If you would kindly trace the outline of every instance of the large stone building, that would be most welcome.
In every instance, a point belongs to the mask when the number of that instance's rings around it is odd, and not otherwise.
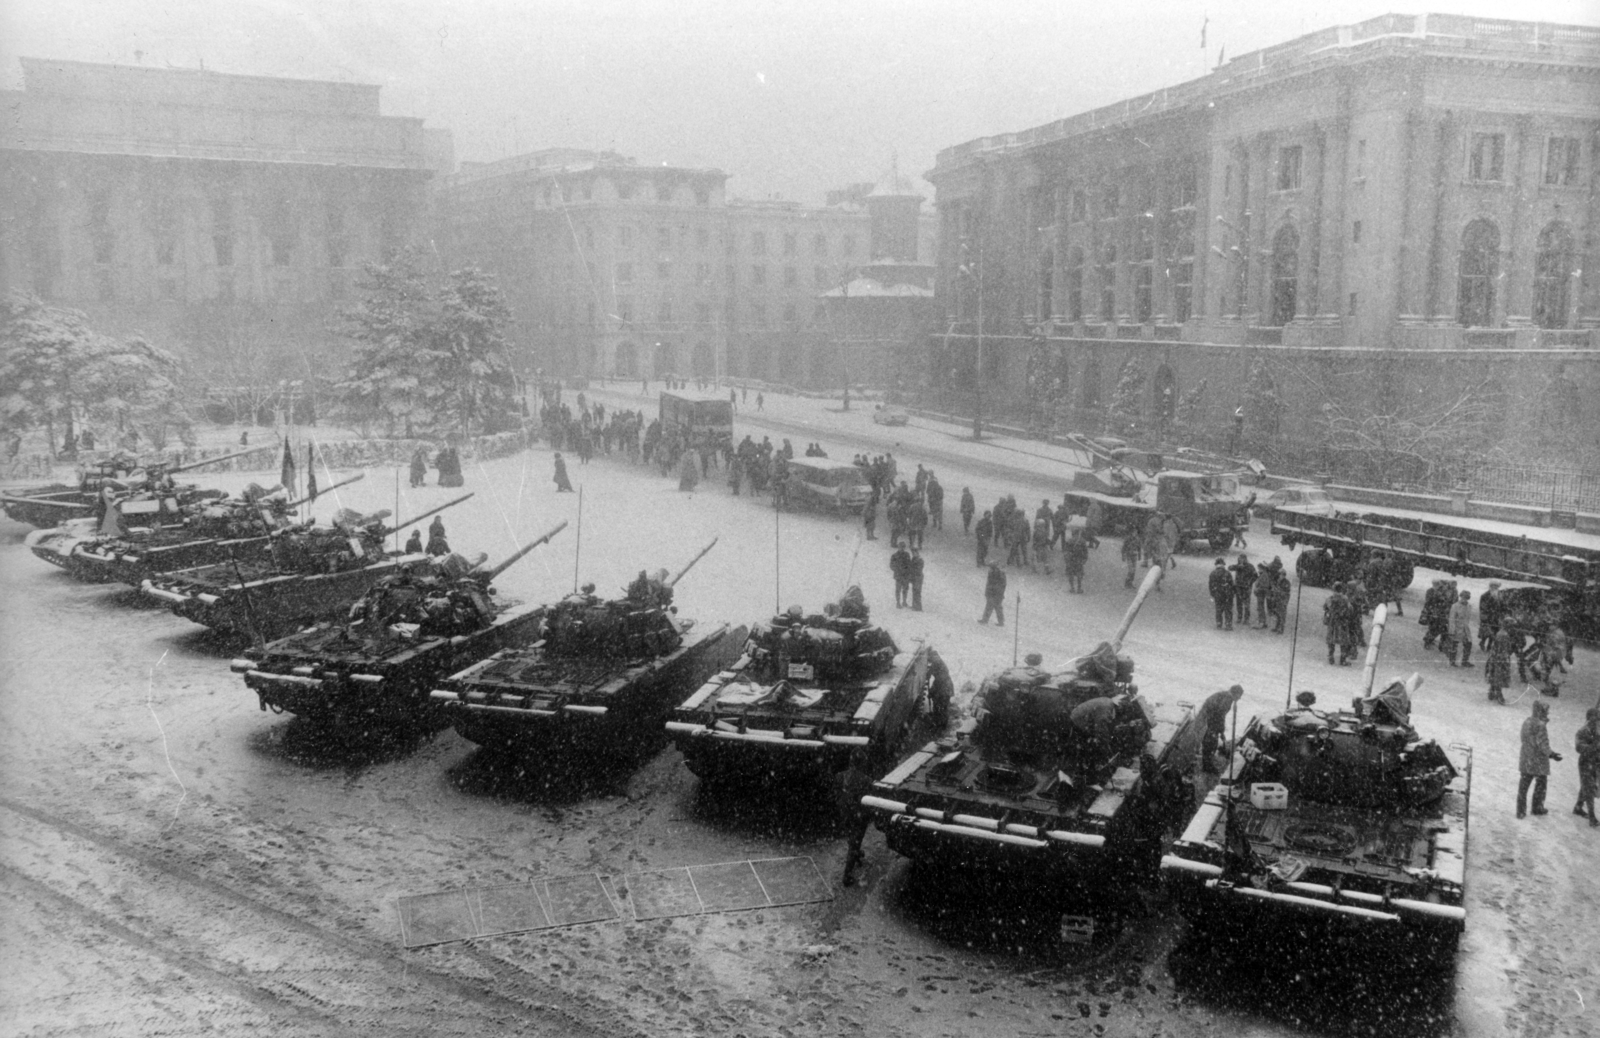
[[[1143,386],[1124,418],[1165,428],[1187,394],[1198,422],[1225,425],[1254,371],[1259,397],[1278,400],[1277,413],[1252,418],[1308,443],[1328,417],[1469,393],[1486,407],[1489,438],[1541,421],[1600,430],[1600,246],[1600,29],[1429,14],[1388,16],[1329,29],[1233,59],[1197,80],[1027,130],[976,140],[942,150],[928,178],[937,188],[946,329],[929,340],[935,387],[951,406],[970,405],[982,312],[984,388],[1016,408],[1029,403],[1078,428],[1104,424],[1116,386]]]
[[[918,196],[876,190],[872,182],[833,192],[825,205],[731,199],[725,194],[727,175],[719,170],[643,165],[616,153],[550,149],[488,163],[464,163],[460,171],[442,180],[436,195],[437,239],[449,263],[473,263],[496,275],[515,314],[518,340],[529,347],[533,364],[552,373],[638,377],[752,378],[814,386],[879,381],[886,366],[876,358],[895,347],[881,335],[851,334],[852,325],[825,302],[824,294],[849,282],[863,265],[881,256],[915,261],[920,236],[927,246]],[[921,329],[897,331],[899,344],[919,341]],[[852,369],[848,353],[862,353]]]
[[[199,359],[251,378],[245,366],[271,374],[324,372],[331,317],[352,293],[362,262],[380,259],[415,239],[426,224],[427,181],[451,162],[448,133],[423,129],[422,119],[382,116],[377,85],[223,74],[206,70],[140,67],[23,58],[24,89],[0,93],[7,115],[0,134],[0,284],[87,312],[97,328],[186,345]]]

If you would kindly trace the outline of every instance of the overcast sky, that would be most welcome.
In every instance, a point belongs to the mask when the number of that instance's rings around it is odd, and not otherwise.
[[[1288,0],[987,0],[781,0],[78,0],[0,0],[0,84],[19,87],[18,55],[177,67],[381,84],[384,114],[418,116],[453,132],[458,160],[487,160],[550,146],[611,148],[644,162],[716,167],[728,171],[733,194],[819,201],[827,187],[879,177],[896,151],[903,171],[918,175],[932,167],[937,149],[980,136],[1024,128],[1194,77],[1216,63],[1221,49],[1234,56],[1330,25],[1347,24],[1390,11],[1434,11],[1600,25],[1600,0],[1489,0],[1292,2]]]

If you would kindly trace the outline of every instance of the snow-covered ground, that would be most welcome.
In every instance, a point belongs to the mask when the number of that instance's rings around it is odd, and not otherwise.
[[[1385,643],[1380,676],[1423,671],[1415,718],[1426,735],[1475,747],[1468,923],[1451,996],[1434,1012],[1397,1019],[1356,1008],[1332,1021],[1174,984],[1166,958],[1184,929],[1162,905],[1097,961],[1081,965],[1007,952],[1004,940],[956,938],[908,892],[909,869],[871,835],[865,881],[828,904],[637,924],[602,924],[404,952],[393,902],[404,894],[589,871],[610,875],[669,866],[798,854],[813,856],[830,881],[839,877],[844,843],[827,823],[787,821],[767,804],[749,816],[703,799],[674,750],[576,793],[502,773],[451,731],[404,751],[326,748],[290,719],[263,713],[225,663],[236,647],[141,601],[133,590],[76,585],[22,548],[23,527],[0,525],[0,775],[0,1031],[10,1034],[352,1034],[1174,1034],[1323,1032],[1578,1035],[1597,1033],[1600,834],[1569,813],[1577,782],[1571,736],[1595,698],[1595,654],[1583,648],[1563,695],[1552,703],[1551,741],[1568,759],[1554,766],[1548,818],[1514,819],[1518,728],[1529,707],[1487,704],[1480,669],[1456,670],[1421,648],[1415,618],[1429,574],[1422,571]],[[894,609],[885,529],[865,543],[858,522],[805,513],[775,514],[766,498],[732,497],[718,472],[695,492],[618,458],[568,464],[579,494],[555,494],[547,448],[466,469],[472,500],[444,514],[452,545],[498,558],[564,519],[569,529],[499,578],[501,595],[545,601],[588,581],[613,594],[642,568],[679,568],[713,537],[718,544],[676,588],[682,616],[748,623],[795,602],[814,608],[860,582],[877,617],[903,643],[928,638],[963,685],[1033,650],[1058,663],[1110,635],[1129,601],[1114,539],[1091,555],[1084,596],[1067,596],[1062,576],[1012,570],[1006,628],[978,625],[984,581],[954,510],[965,485],[984,508],[1009,491],[1030,511],[1071,477],[1065,452],[1026,441],[964,439],[969,430],[918,421],[897,430],[872,425],[869,409],[773,395],[756,414],[754,392],[735,418],[739,433],[821,442],[836,459],[892,448],[906,476],[923,462],[946,486],[945,530],[929,532],[925,612]],[[1183,555],[1126,640],[1148,697],[1192,701],[1239,681],[1247,713],[1280,709],[1292,687],[1337,703],[1356,693],[1360,669],[1327,667],[1319,619],[1324,592],[1305,591],[1299,639],[1253,630],[1215,631],[1204,585],[1212,555]],[[317,507],[396,508],[395,473],[372,472]],[[460,492],[399,480],[399,515],[413,514]],[[1294,560],[1258,526],[1249,554]],[[607,406],[641,406],[640,394],[599,389]],[[237,490],[245,474],[205,481]]]

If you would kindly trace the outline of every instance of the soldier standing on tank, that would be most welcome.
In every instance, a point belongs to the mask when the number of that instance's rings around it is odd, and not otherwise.
[[[994,523],[991,511],[985,510],[982,516],[977,523],[974,531],[976,536],[976,566],[984,567],[994,528]]]
[[[554,473],[553,478],[557,488],[557,492],[572,492],[573,488],[570,482],[564,460],[560,452],[556,452],[553,459],[554,465]]]
[[[1134,588],[1137,570],[1141,555],[1139,538],[1135,535],[1129,534],[1124,536],[1121,551],[1121,558],[1126,564],[1125,588]]]
[[[1203,703],[1194,721],[1202,730],[1200,750],[1200,771],[1206,774],[1218,774],[1214,759],[1225,739],[1228,718],[1245,692],[1240,684],[1234,684],[1227,689],[1212,694]]]
[[[925,494],[929,528],[942,531],[942,514],[944,499],[944,490],[932,470],[929,470]]]
[[[970,487],[963,487],[962,493],[959,505],[959,511],[963,525],[963,535],[970,533],[975,509],[975,500],[971,491]]]
[[[404,547],[404,554],[417,554],[423,552],[423,544],[421,532],[418,530],[413,530]]]
[[[1241,552],[1233,566],[1229,567],[1233,575],[1235,595],[1235,612],[1236,622],[1247,627],[1250,622],[1250,601],[1253,589],[1258,579],[1258,573],[1255,567],[1250,563],[1246,554]]]
[[[1233,623],[1234,584],[1231,576],[1225,566],[1225,560],[1220,557],[1215,560],[1214,567],[1208,578],[1208,590],[1213,602],[1216,628],[1231,631]],[[1130,539],[1135,535],[1129,534]]]
[[[990,562],[986,580],[984,613],[979,622],[986,625],[991,615],[996,616],[998,626],[1005,626],[1003,601],[1007,583],[1007,577],[998,562]]]
[[[911,593],[911,608],[916,611],[922,611],[922,591],[924,579],[925,561],[919,550],[914,548],[911,552],[907,571]]]
[[[901,546],[896,548],[890,558],[890,568],[894,583],[896,604],[898,609],[904,607],[907,603],[907,598],[909,587],[909,575],[910,553],[906,547]]]
[[[450,550],[446,537],[445,527],[441,517],[435,516],[429,527],[429,534],[426,549],[427,554],[434,556],[440,556],[449,554]]]

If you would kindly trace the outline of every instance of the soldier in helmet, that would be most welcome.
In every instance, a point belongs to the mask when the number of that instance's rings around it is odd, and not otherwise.
[[[839,615],[843,618],[865,620],[869,619],[869,608],[859,585],[852,585],[841,598],[839,604]]]

